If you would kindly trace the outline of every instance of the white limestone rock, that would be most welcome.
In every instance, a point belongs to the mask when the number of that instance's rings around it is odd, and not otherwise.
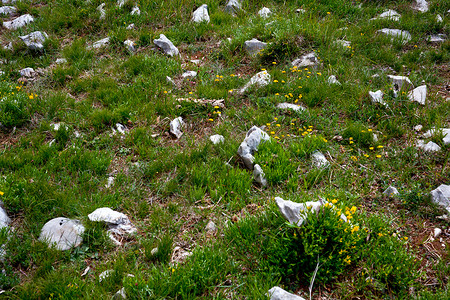
[[[409,78],[405,76],[387,75],[387,78],[391,80],[393,88],[396,91],[404,90],[408,91],[415,87],[413,85]]]
[[[312,155],[312,164],[318,168],[323,168],[328,167],[330,163],[322,153],[318,151],[315,151]]]
[[[194,11],[193,14],[192,21],[196,23],[200,23],[204,22],[208,23],[210,22],[210,18],[208,12],[208,8],[207,4],[203,4]]]
[[[286,103],[280,103],[275,106],[279,109],[291,109],[295,111],[303,111],[307,110],[303,107],[295,104],[288,103],[284,102]]]
[[[251,40],[245,41],[244,43],[244,47],[248,54],[252,56],[254,56],[258,54],[261,50],[266,48],[268,43],[262,42],[254,38]]]
[[[14,4],[18,1],[16,0],[2,0],[2,4],[5,5],[10,4]]]
[[[124,287],[123,286],[120,290],[115,293],[112,299],[113,300],[122,300],[127,299],[126,292]]]
[[[404,31],[397,29],[393,29],[383,28],[383,29],[376,31],[385,35],[391,36],[391,40],[398,39],[404,44],[410,41],[411,39],[411,35],[408,31]]]
[[[112,128],[113,133],[111,134],[114,135],[118,132],[119,134],[124,135],[129,131],[127,127],[119,123],[116,123],[115,126],[115,128]]]
[[[335,75],[331,75],[327,80],[328,84],[332,85],[331,84],[341,85],[341,84],[337,79]]]
[[[297,59],[295,59],[292,63],[292,65],[299,68],[308,67],[316,67],[320,64],[319,61],[316,56],[315,52],[311,52],[311,53],[306,54]]]
[[[64,64],[68,63],[66,62],[68,61],[64,58],[59,58],[57,59],[56,59],[55,63],[59,65]]]
[[[399,194],[398,190],[394,187],[393,186],[389,186],[383,193],[385,195],[389,197],[391,197],[395,196]]]
[[[425,144],[423,140],[418,140],[417,143],[416,147],[419,149],[421,149],[427,152],[436,152],[441,150],[441,147],[435,143],[431,141]]]
[[[184,78],[195,78],[197,76],[197,72],[195,71],[187,71],[183,73],[182,76]]]
[[[433,202],[444,208],[448,211],[450,212],[450,185],[446,185],[442,184],[437,188],[435,190],[431,191],[431,198]]]
[[[428,41],[431,42],[436,43],[445,42],[447,40],[447,36],[444,34],[433,34],[435,35],[431,35],[428,37]]]
[[[53,244],[59,250],[68,250],[74,247],[78,247],[82,242],[82,235],[85,229],[83,225],[77,220],[72,220],[67,218],[59,217],[53,219],[49,221],[43,226],[39,239],[41,241],[48,242],[50,248]]]
[[[438,14],[437,16],[436,14],[436,22],[438,23],[442,23],[443,21],[443,20],[442,16]]]
[[[285,200],[279,197],[275,197],[275,200],[278,207],[283,215],[287,220],[291,224],[296,224],[297,226],[301,226],[307,217],[308,207],[313,211],[318,212],[321,206],[322,206],[322,202],[320,201],[315,202],[297,203],[287,200]]]
[[[118,8],[120,8],[124,6],[127,0],[117,0],[117,4],[116,4]]]
[[[270,300],[305,300],[303,297],[290,293],[277,286],[275,286],[270,289],[267,294],[270,298]]]
[[[110,39],[111,38],[107,37],[106,38],[99,40],[93,43],[92,46],[88,47],[88,49],[99,49],[106,46],[110,43]]]
[[[40,51],[44,49],[44,43],[48,37],[48,35],[44,32],[38,31],[36,31],[24,36],[19,36],[19,37],[25,44],[29,49],[33,50]]]
[[[11,6],[3,6],[1,7],[0,8],[0,15],[11,15],[15,13],[16,13],[17,9],[15,7]]]
[[[170,122],[170,133],[172,134],[178,139],[183,135],[183,131],[182,133],[181,128],[184,124],[182,117],[178,117],[176,118]]]
[[[28,67],[28,68],[21,69],[19,72],[22,77],[24,77],[31,78],[35,76],[36,74],[35,70],[32,68]]]
[[[375,92],[369,91],[369,96],[373,104],[374,103],[379,103],[386,106],[386,104],[384,100],[383,99],[384,93],[380,90],[379,90]]]
[[[425,85],[423,85],[416,88],[408,93],[408,98],[412,101],[418,102],[419,104],[424,105],[425,105],[427,90],[427,86]]]
[[[217,135],[214,135],[210,136],[210,139],[213,144],[217,144],[225,142],[224,141],[224,137],[221,135],[215,134]]]
[[[271,78],[270,74],[266,71],[261,71],[253,76],[247,84],[239,91],[241,94],[245,93],[246,90],[252,86],[263,87],[267,85],[271,82]]]
[[[11,30],[16,30],[23,27],[32,22],[34,22],[34,18],[29,14],[25,14],[16,18],[11,21],[9,21],[3,22],[3,26],[8,29]]]
[[[105,18],[106,16],[106,12],[104,8],[106,4],[107,3],[104,3],[100,4],[97,8],[97,12],[98,10],[100,14],[100,18],[101,20]]]
[[[265,179],[265,175],[262,169],[259,164],[255,164],[254,167],[253,171],[253,175],[254,181],[264,187],[267,186],[267,180]]]
[[[163,34],[160,34],[160,35],[159,39],[154,39],[154,41],[155,45],[163,50],[165,54],[171,56],[171,57],[180,55],[179,54],[179,51],[177,47],[175,47],[171,41]]]
[[[438,228],[434,228],[433,234],[434,238],[438,238],[441,234],[442,233],[442,229]]]
[[[136,51],[135,44],[136,46],[135,42],[132,41],[128,39],[125,42],[124,40],[124,45],[128,47],[127,48],[130,52],[134,52]]]
[[[11,220],[8,216],[4,208],[0,206],[0,229],[3,228],[8,227],[11,222]]]
[[[450,144],[450,128],[446,128],[438,129],[433,128],[429,130],[423,135],[425,138],[429,138],[436,134],[442,132],[444,145],[446,145]]]
[[[113,242],[119,245],[123,244],[115,237],[118,236],[122,237],[130,235],[136,232],[137,230],[136,228],[125,214],[118,212],[106,207],[102,207],[104,208],[99,208],[87,216],[92,222],[104,222],[109,226],[108,232],[109,236]]]
[[[131,13],[131,15],[140,15],[141,13],[140,9],[137,5],[133,7]]]
[[[429,3],[425,0],[416,0],[416,2],[414,6],[413,4],[413,9],[414,9],[421,12],[427,12],[429,9]]]
[[[351,47],[351,43],[350,41],[342,40],[337,40],[336,39],[335,44],[337,44],[343,47],[343,48],[347,48]]]
[[[107,183],[105,184],[105,188],[110,188],[114,185],[115,177],[111,176],[110,175],[107,179]]]
[[[135,28],[135,24],[133,23],[131,24],[126,27],[127,30],[131,30]]]
[[[215,233],[217,230],[217,228],[214,222],[210,220],[207,224],[205,228],[205,230],[209,233]]]
[[[421,131],[423,129],[423,125],[419,125],[421,124],[417,125],[414,127],[415,132],[416,131]]]
[[[114,272],[114,270],[110,269],[108,270],[106,270],[99,274],[99,282],[101,282],[111,276]]]
[[[270,140],[270,136],[265,132],[258,127],[254,126],[247,132],[246,137],[239,147],[237,152],[243,161],[245,165],[248,169],[253,170],[253,165],[254,157],[253,155],[257,150],[261,142],[268,141]]]
[[[234,14],[241,10],[241,4],[239,0],[229,0],[224,9],[226,13],[227,12],[233,14]]]
[[[374,18],[370,19],[371,20],[387,19],[390,20],[395,21],[399,21],[401,16],[398,12],[389,9],[378,16]]]
[[[262,9],[258,11],[258,14],[261,18],[266,19],[270,17],[272,13],[272,12],[269,8],[265,7],[262,8]]]

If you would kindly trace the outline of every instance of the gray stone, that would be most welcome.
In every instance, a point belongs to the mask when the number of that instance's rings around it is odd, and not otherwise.
[[[174,56],[178,56],[179,54],[179,50],[173,44],[164,34],[160,34],[160,38],[158,39],[154,39],[154,41],[155,45],[162,49],[166,55],[168,55],[172,57]]]
[[[77,220],[72,220],[67,218],[59,217],[60,218],[55,218],[49,221],[43,226],[39,239],[41,241],[48,242],[50,246],[54,245],[59,250],[68,250],[74,247],[78,247],[82,242],[82,235],[85,229],[83,225]]]
[[[394,187],[393,186],[389,186],[383,193],[385,195],[389,197],[392,197],[399,194],[398,190]]]
[[[253,170],[253,165],[254,157],[253,155],[257,150],[261,142],[267,141],[271,140],[268,134],[259,128],[254,126],[247,132],[246,137],[239,147],[237,152],[243,161],[245,165],[248,169]]]
[[[442,229],[438,228],[434,228],[434,231],[433,232],[434,238],[438,238],[441,234],[442,233]]]
[[[292,65],[299,68],[308,67],[316,67],[319,65],[319,61],[316,56],[314,52],[312,52],[307,54],[306,54],[297,59],[295,59],[292,63]]]
[[[442,132],[444,145],[446,145],[450,144],[450,128],[446,128],[438,129],[433,128],[429,130],[428,130],[424,135],[425,138],[429,138],[438,133]]]
[[[200,23],[204,22],[208,23],[210,22],[210,18],[208,12],[208,8],[207,4],[203,4],[194,11],[193,14],[192,21],[196,23]]]
[[[253,175],[254,181],[264,187],[267,186],[267,180],[265,179],[265,175],[262,169],[259,164],[255,164],[254,167],[253,171]]]
[[[383,29],[376,31],[385,35],[391,36],[391,40],[398,39],[404,44],[411,40],[411,35],[408,31],[404,31],[397,29],[393,29],[383,28]]]
[[[197,76],[197,72],[195,71],[187,71],[183,73],[182,76],[184,78],[193,78]]]
[[[335,44],[337,44],[345,48],[347,48],[351,47],[351,43],[350,41],[342,40],[337,40],[336,39]]]
[[[425,0],[416,0],[416,2],[414,6],[413,4],[413,9],[417,10],[421,12],[427,12],[429,9],[429,5],[427,1]]]
[[[3,26],[8,29],[11,30],[16,30],[23,27],[32,22],[34,22],[34,18],[29,14],[25,14],[25,15],[20,16],[11,21],[9,21],[3,22]]]
[[[326,158],[321,152],[317,151],[315,151],[312,155],[312,159],[313,165],[319,168],[324,168],[329,166],[329,162]]]
[[[128,47],[126,48],[131,52],[135,52],[136,50],[135,46],[135,42],[132,41],[127,39],[128,40],[124,41],[124,45]]]
[[[418,140],[417,142],[417,146],[415,146],[419,149],[421,149],[427,152],[433,152],[440,151],[441,149],[441,147],[435,143],[431,141],[425,144],[423,140]]]
[[[210,136],[210,139],[213,144],[217,144],[225,142],[224,141],[224,137],[221,135],[215,134],[217,135],[214,135]]]
[[[331,75],[327,80],[328,83],[330,84],[334,84],[341,85],[341,84],[337,79],[335,75]]]
[[[0,14],[7,15],[11,15],[15,13],[16,13],[17,9],[15,7],[11,6],[4,6],[0,7]]]
[[[442,184],[437,188],[435,190],[431,191],[431,198],[433,202],[444,208],[448,211],[450,212],[450,185],[446,185]]]
[[[63,64],[67,63],[67,60],[64,58],[60,58],[56,59],[55,63],[58,64]]]
[[[115,300],[127,299],[126,292],[125,293],[125,289],[123,286],[120,290],[115,293],[112,299]]]
[[[254,56],[258,54],[261,50],[266,48],[267,47],[267,43],[262,42],[254,38],[251,40],[245,41],[244,43],[244,47],[248,54],[252,56]]]
[[[140,15],[141,13],[141,12],[138,6],[135,6],[132,8],[131,15]]]
[[[135,28],[135,24],[133,23],[131,24],[126,27],[127,30],[131,30]]]
[[[304,298],[297,295],[292,294],[288,292],[277,286],[275,286],[270,289],[267,294],[270,298],[270,300],[305,300]]]
[[[401,17],[400,14],[393,10],[387,10],[378,16],[374,18],[373,18],[369,20],[387,19],[394,21],[399,21],[400,17]]]
[[[115,177],[111,176],[110,175],[107,179],[107,183],[105,184],[105,188],[110,188],[114,185]]]
[[[408,98],[412,101],[418,102],[419,104],[424,105],[425,105],[427,90],[427,86],[425,85],[423,85],[416,88],[408,93]]]
[[[433,42],[437,43],[444,42],[446,41],[447,37],[445,34],[433,34],[435,35],[430,35],[428,39],[429,42]]]
[[[184,124],[182,117],[178,117],[171,121],[170,126],[170,133],[172,134],[178,139],[183,135],[183,131],[182,133],[181,128]]]
[[[224,9],[225,11],[229,13],[234,14],[241,10],[241,4],[239,0],[229,0]]]
[[[22,69],[19,72],[21,76],[25,77],[30,78],[34,77],[36,74],[36,73],[33,68],[28,68],[30,67]]]
[[[295,104],[287,103],[279,103],[276,107],[279,109],[291,109],[295,111],[302,111],[307,110],[303,107]]]
[[[117,4],[116,4],[118,8],[120,8],[124,6],[127,1],[128,0],[117,0]]]
[[[114,272],[114,270],[110,269],[108,270],[106,270],[99,274],[99,282],[101,282],[111,276]]]
[[[106,4],[107,3],[103,3],[101,4],[97,7],[97,11],[99,11],[100,15],[100,19],[104,19],[106,16],[106,12],[104,8]]]
[[[270,74],[266,71],[261,71],[253,76],[247,84],[239,91],[241,94],[245,93],[246,90],[252,86],[262,87],[267,85],[270,83],[271,79],[271,78]]]
[[[34,50],[40,51],[43,50],[44,46],[43,44],[48,37],[48,35],[44,32],[38,31],[36,31],[24,36],[19,36],[19,37],[25,44],[29,49]]]
[[[423,129],[423,125],[419,125],[421,124],[417,125],[414,127],[415,132],[416,131],[421,131]]]
[[[107,37],[106,38],[99,40],[93,43],[92,46],[88,47],[88,49],[98,49],[104,47],[108,45],[110,41],[110,39],[111,38]]]
[[[396,91],[404,90],[408,91],[415,87],[413,85],[409,78],[405,76],[387,75],[387,78],[391,80],[393,88]]]
[[[11,220],[8,216],[4,208],[0,206],[0,229],[3,228],[8,227],[11,222]]]
[[[261,18],[266,19],[270,17],[272,13],[272,12],[269,8],[265,7],[262,8],[262,9],[258,11],[258,14]]]
[[[383,105],[386,105],[385,100],[384,102],[383,97],[384,93],[380,90],[379,90],[375,92],[369,91],[369,96],[371,99],[372,103],[379,103]]]
[[[92,222],[104,222],[109,226],[108,232],[109,236],[112,241],[118,245],[123,244],[114,237],[116,236],[123,236],[130,235],[136,232],[137,230],[126,215],[122,213],[118,212],[106,207],[102,207],[104,208],[99,208],[87,216]]]
[[[443,21],[443,20],[442,16],[438,14],[437,16],[436,14],[436,22],[438,23],[442,23]]]
[[[215,233],[217,230],[217,228],[214,222],[210,220],[207,224],[205,228],[206,231],[210,233]]]

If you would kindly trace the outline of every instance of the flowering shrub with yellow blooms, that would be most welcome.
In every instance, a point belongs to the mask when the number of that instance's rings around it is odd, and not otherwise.
[[[3,129],[8,129],[20,126],[24,124],[30,117],[30,112],[32,104],[36,101],[37,95],[35,94],[29,94],[23,91],[23,86],[19,84],[4,81],[0,81],[0,122]]]

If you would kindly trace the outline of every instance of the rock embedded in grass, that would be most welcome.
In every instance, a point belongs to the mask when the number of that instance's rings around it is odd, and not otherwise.
[[[162,49],[165,54],[171,56],[171,57],[180,55],[179,54],[179,52],[178,48],[174,46],[174,45],[164,34],[160,34],[160,35],[159,39],[154,39],[154,41],[153,41],[156,46]]]
[[[33,50],[40,51],[44,49],[44,43],[48,37],[47,33],[39,31],[36,31],[24,36],[19,36],[19,37],[25,44],[29,49]]]
[[[19,70],[20,75],[24,77],[31,78],[35,76],[36,74],[36,73],[33,68],[27,67],[29,68],[26,68]]]
[[[106,16],[106,12],[104,8],[106,4],[107,3],[101,3],[97,8],[97,12],[98,10],[100,14],[100,18],[101,20],[105,18]]]
[[[114,272],[115,271],[111,269],[107,269],[109,270],[106,270],[99,274],[99,282],[101,282],[106,279],[110,277]]]
[[[56,59],[55,63],[59,65],[62,64],[66,64],[67,62],[68,61],[64,58],[59,58],[57,59]]]
[[[197,76],[197,72],[195,71],[188,71],[184,72],[181,76],[184,78],[195,78]]]
[[[303,297],[290,293],[277,286],[273,287],[267,292],[267,294],[270,298],[270,300],[305,300]]]
[[[8,216],[5,210],[1,205],[0,208],[0,229],[3,228],[8,227],[11,222],[11,220]]]
[[[11,15],[15,13],[16,13],[17,9],[15,7],[11,6],[3,6],[1,7],[0,8],[0,15]]]
[[[378,32],[388,36],[391,36],[391,40],[398,39],[404,44],[410,41],[411,39],[411,34],[407,31],[396,29],[383,28],[383,29],[376,31]]]
[[[425,85],[423,85],[416,88],[408,93],[408,98],[412,101],[418,102],[419,104],[424,105],[425,105],[427,90],[427,86]]]
[[[312,155],[312,162],[315,167],[319,168],[323,168],[328,167],[330,163],[329,162],[323,154],[319,151],[315,151]]]
[[[431,199],[433,202],[447,210],[449,213],[450,211],[450,185],[441,184],[437,189],[431,191]]]
[[[283,102],[285,103],[280,103],[275,106],[279,109],[291,109],[295,111],[304,111],[307,109],[299,105],[289,103]]]
[[[137,230],[126,215],[122,213],[118,212],[106,207],[102,207],[104,208],[99,208],[87,216],[92,222],[104,222],[109,226],[108,232],[111,240],[118,245],[123,244],[118,240],[116,239],[114,235],[120,236],[124,236],[132,234],[136,232]]]
[[[266,19],[270,17],[272,13],[272,12],[269,8],[265,7],[264,7],[258,11],[258,14],[261,18]]]
[[[384,102],[383,97],[384,93],[380,90],[379,90],[375,92],[369,91],[369,96],[373,104],[374,103],[379,103],[383,105],[386,105],[385,100]]]
[[[438,228],[434,228],[433,234],[434,238],[438,238],[441,234],[442,233],[442,229]]]
[[[110,39],[111,38],[107,37],[106,38],[99,40],[93,43],[92,46],[86,48],[89,50],[90,49],[98,49],[106,46],[110,43]]]
[[[341,84],[337,79],[335,75],[330,75],[332,76],[329,76],[327,80],[328,84],[332,85],[331,84],[341,85]]]
[[[435,143],[431,141],[425,144],[423,140],[418,140],[416,146],[419,149],[421,149],[427,152],[436,152],[441,150],[441,147]]]
[[[389,186],[383,193],[385,195],[389,197],[391,197],[395,196],[399,194],[398,190],[394,187],[393,186]]]
[[[183,131],[182,133],[181,128],[184,124],[182,117],[178,117],[176,118],[170,122],[170,133],[173,134],[178,140],[183,135]]]
[[[401,16],[398,12],[389,9],[378,16],[374,18],[370,19],[371,20],[375,20],[386,19],[394,21],[399,21]]]
[[[336,44],[341,46],[345,48],[347,48],[351,47],[351,43],[350,41],[342,40],[336,40],[335,43]]]
[[[436,22],[438,23],[442,23],[443,21],[443,19],[441,15],[437,14],[436,17]]]
[[[131,52],[135,52],[136,50],[135,46],[135,42],[132,41],[128,39],[125,42],[124,40],[124,45],[128,47],[126,48]]]
[[[140,15],[141,13],[140,9],[137,5],[133,7],[131,13],[131,15]]]
[[[446,145],[450,144],[450,128],[446,128],[438,129],[433,128],[425,132],[423,136],[426,138],[430,138],[437,133],[441,131],[442,131],[444,145]]]
[[[430,42],[437,43],[445,42],[447,40],[447,36],[444,34],[433,34],[435,35],[431,35],[428,37],[428,41]]]
[[[257,150],[260,144],[265,141],[269,141],[270,139],[269,135],[258,127],[254,126],[247,132],[245,140],[240,144],[238,150],[238,154],[241,158],[245,165],[247,169],[253,170],[253,165],[254,157],[253,155]]]
[[[229,0],[224,9],[225,11],[225,12],[229,13],[234,14],[241,10],[241,4],[239,0]]]
[[[214,234],[217,230],[217,228],[215,224],[212,220],[210,220],[205,227],[205,230],[210,234]]]
[[[112,298],[112,300],[116,300],[127,299],[126,292],[124,287],[123,287],[118,291],[116,292]]]
[[[41,241],[48,242],[50,247],[55,244],[56,249],[64,251],[64,250],[68,250],[74,247],[78,247],[82,242],[82,235],[85,230],[84,226],[77,220],[73,220],[66,218],[62,217],[58,217],[53,219],[49,221],[43,226],[39,239]]]
[[[414,9],[421,12],[427,12],[429,9],[429,3],[425,0],[415,0],[415,4],[411,7]]]
[[[408,91],[415,87],[413,86],[411,81],[408,77],[404,76],[388,75],[387,74],[387,78],[390,79],[394,90],[396,91],[400,91],[403,90]]]
[[[221,135],[215,134],[217,135],[214,135],[210,136],[210,139],[213,144],[217,144],[225,142],[224,141],[224,137]]]
[[[29,14],[25,14],[25,15],[20,16],[10,21],[3,22],[3,26],[8,29],[11,30],[16,30],[23,27],[32,22],[34,22],[34,18]]]
[[[244,87],[238,92],[241,94],[245,93],[250,86],[255,86],[259,88],[263,87],[267,85],[271,82],[271,78],[270,74],[266,71],[261,71],[253,76],[248,83],[244,85]]]
[[[265,179],[265,175],[260,165],[255,163],[253,171],[253,175],[254,181],[264,187],[267,186],[267,180]]]
[[[208,12],[208,8],[207,4],[203,4],[194,11],[193,14],[192,21],[196,23],[200,23],[204,22],[208,23],[210,22],[210,18]]]
[[[306,54],[297,59],[296,59],[292,62],[292,66],[300,68],[309,67],[315,67],[319,66],[320,63],[317,57],[316,56],[315,52],[311,52],[311,53]]]
[[[244,43],[244,47],[246,51],[249,55],[254,56],[258,54],[259,52],[267,47],[267,43],[263,42],[260,41],[254,38],[253,39],[245,41]]]

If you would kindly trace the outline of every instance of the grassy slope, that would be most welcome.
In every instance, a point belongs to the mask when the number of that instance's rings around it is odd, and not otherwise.
[[[72,1],[24,1],[16,4],[20,13],[31,13],[37,22],[13,32],[2,29],[1,42],[13,41],[14,51],[0,50],[3,60],[1,122],[5,127],[1,133],[0,184],[1,198],[15,228],[6,244],[7,258],[2,264],[1,285],[7,297],[25,299],[64,298],[105,298],[124,286],[130,298],[183,299],[263,298],[266,291],[276,283],[306,296],[318,255],[322,262],[312,295],[339,298],[408,298],[412,295],[440,299],[447,296],[449,269],[447,247],[426,240],[435,227],[449,229],[446,222],[435,217],[444,213],[430,204],[427,195],[440,184],[450,184],[449,149],[438,135],[431,138],[443,148],[439,153],[427,154],[413,147],[419,134],[412,128],[421,123],[425,129],[450,126],[448,94],[450,43],[432,44],[425,41],[428,34],[448,33],[448,2],[431,0],[430,11],[423,14],[412,11],[408,1],[368,1],[361,4],[348,1],[244,1],[245,12],[233,17],[223,12],[224,1],[207,1],[212,22],[198,25],[190,23],[191,14],[203,1],[139,1],[141,16],[131,16],[132,1],[117,9],[115,2],[106,2],[106,20],[99,20],[98,1]],[[273,203],[275,195],[298,202],[314,201],[321,197],[338,200],[336,206],[353,217],[360,230],[344,227],[332,214],[299,230],[287,226]],[[81,247],[61,253],[38,241],[40,230],[49,219],[62,216],[80,219],[87,227]],[[270,186],[264,190],[252,183],[252,173],[244,169],[235,152],[252,125],[265,126],[273,141],[262,145],[255,158],[265,170]],[[128,214],[140,232],[119,248],[110,243],[101,224],[89,222],[86,215],[103,205]],[[416,87],[424,81],[428,87],[426,106],[409,102],[405,94],[393,99],[386,74],[408,75]],[[42,54],[27,51],[17,37],[35,30],[46,31],[50,37]],[[236,92],[251,76],[265,68],[275,81],[266,87],[240,95]],[[164,33],[181,50],[181,58],[168,58],[154,48],[153,39]],[[323,64],[317,69],[293,69],[290,61],[314,50]],[[404,45],[375,33],[386,26],[410,31],[413,40]],[[256,58],[246,55],[242,44],[252,37],[272,44]],[[26,67],[45,68],[48,72],[22,87],[17,70]],[[225,99],[225,109],[174,100],[180,97]],[[181,115],[186,123],[183,137],[177,141],[168,135],[169,121]],[[319,148],[332,163],[326,170],[311,168],[311,153]],[[176,246],[195,252],[185,263],[170,264],[171,251]],[[403,15],[399,22],[367,20],[389,8]],[[308,107],[305,113],[283,112],[274,107],[285,101]],[[388,107],[371,104],[367,91],[383,90]],[[97,51],[86,50],[86,46],[109,35],[112,44]],[[111,127],[119,122],[131,129],[125,136],[111,136]],[[390,200],[381,194],[391,184],[398,188],[401,196]],[[257,11],[265,5],[275,12],[269,20],[258,18]],[[123,43],[127,38],[137,42],[138,52],[130,55]],[[223,134],[226,143],[214,147],[209,140],[211,134]],[[106,282],[99,283],[98,275],[107,268],[116,271]],[[212,219],[219,229],[212,237],[203,228]],[[196,70],[199,76],[190,80],[180,78],[184,70]],[[331,86],[325,83],[329,75],[336,75],[342,86]],[[351,48],[343,48],[333,42],[338,39],[351,40]],[[110,174],[116,176],[114,187],[104,188]],[[49,124],[63,121],[66,126],[55,132]],[[69,63],[57,66],[52,63],[63,56]],[[176,88],[165,79],[169,75],[178,83]],[[87,265],[92,269],[85,277],[80,276]],[[444,22],[436,23],[435,15],[444,16]],[[190,59],[202,59],[200,65],[191,64]],[[306,14],[294,13],[299,7],[306,9]],[[378,142],[371,141],[372,132],[378,135]],[[160,249],[157,255],[150,254],[154,246]],[[443,235],[443,244],[448,245],[448,235]],[[125,29],[134,22],[136,30]]]

